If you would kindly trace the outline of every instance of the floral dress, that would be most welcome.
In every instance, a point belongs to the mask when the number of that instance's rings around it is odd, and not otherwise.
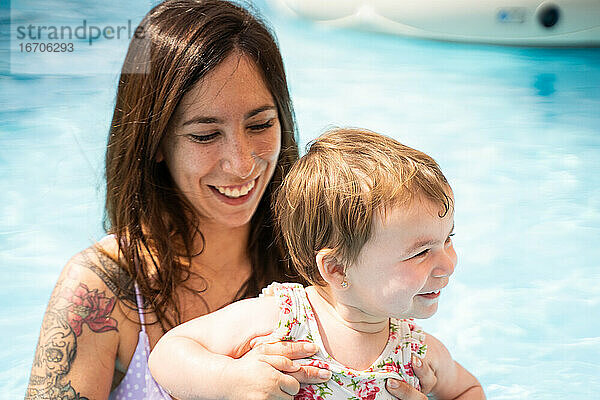
[[[304,365],[310,365],[331,370],[332,378],[325,383],[308,385],[302,384],[299,393],[295,396],[295,400],[372,400],[395,399],[385,388],[385,382],[387,378],[401,379],[419,390],[418,378],[413,374],[411,356],[424,357],[427,347],[423,343],[426,335],[414,324],[412,319],[390,319],[390,327],[388,342],[383,352],[368,370],[360,371],[344,366],[329,355],[326,351],[320,336],[315,316],[303,286],[295,283],[273,283],[262,291],[261,296],[278,296],[280,311],[278,325],[274,332],[264,340],[307,341],[315,343],[319,350],[310,358],[296,361]]]

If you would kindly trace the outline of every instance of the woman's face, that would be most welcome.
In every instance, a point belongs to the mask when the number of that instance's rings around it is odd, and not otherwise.
[[[185,95],[176,110],[170,123],[169,132],[162,144],[157,160],[164,160],[176,185],[198,212],[203,224],[214,223],[224,227],[238,227],[248,223],[256,210],[276,167],[281,145],[281,129],[275,102],[254,62],[242,54],[234,53],[208,74]]]

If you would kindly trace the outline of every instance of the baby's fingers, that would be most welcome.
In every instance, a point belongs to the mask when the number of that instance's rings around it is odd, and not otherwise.
[[[322,383],[328,381],[331,377],[331,372],[327,370],[312,366],[302,366],[298,371],[291,373],[287,374],[295,378],[298,382],[306,384],[313,384]]]
[[[416,357],[413,357],[413,370],[416,376],[419,380],[421,387],[421,391],[425,394],[429,394],[437,383],[437,379],[435,375],[428,362],[422,360]]]
[[[396,379],[389,378],[387,379],[386,388],[395,398],[403,400],[427,400],[427,397],[422,393],[417,390],[407,383]]]

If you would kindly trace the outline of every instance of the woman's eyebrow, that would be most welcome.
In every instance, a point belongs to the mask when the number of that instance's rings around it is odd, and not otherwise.
[[[273,105],[264,105],[249,112],[245,114],[244,119],[248,119],[262,112],[269,110],[273,110],[277,111],[277,108]]]
[[[219,118],[213,117],[197,116],[183,123],[182,126],[186,126],[192,124],[215,124],[223,123],[223,120]],[[259,107],[250,111],[244,115],[244,119],[248,119],[262,112],[269,110],[278,110],[274,105],[265,105],[260,107]]]
[[[192,124],[205,124],[222,123],[222,120],[218,118],[212,117],[207,117],[199,116],[191,119],[183,123],[182,126],[184,126]]]

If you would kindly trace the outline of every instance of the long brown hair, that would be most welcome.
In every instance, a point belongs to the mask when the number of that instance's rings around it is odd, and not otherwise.
[[[117,287],[125,292],[124,282],[133,278],[138,284],[149,311],[155,312],[159,323],[165,329],[183,322],[174,290],[190,277],[189,265],[193,256],[203,250],[193,248],[195,234],[204,240],[194,208],[176,188],[164,162],[156,162],[156,155],[175,109],[187,91],[233,52],[238,51],[252,59],[262,72],[264,81],[276,102],[282,131],[282,148],[274,175],[252,219],[248,251],[252,264],[252,275],[237,294],[236,298],[255,296],[262,287],[274,280],[297,280],[281,261],[281,252],[275,241],[271,203],[272,194],[298,157],[294,116],[282,60],[274,35],[262,21],[243,7],[221,0],[177,0],[163,2],[152,9],[141,22],[130,44],[121,73],[106,155],[106,201],[105,230],[116,235],[123,259],[121,263],[125,272]],[[201,296],[202,289],[195,291]]]

